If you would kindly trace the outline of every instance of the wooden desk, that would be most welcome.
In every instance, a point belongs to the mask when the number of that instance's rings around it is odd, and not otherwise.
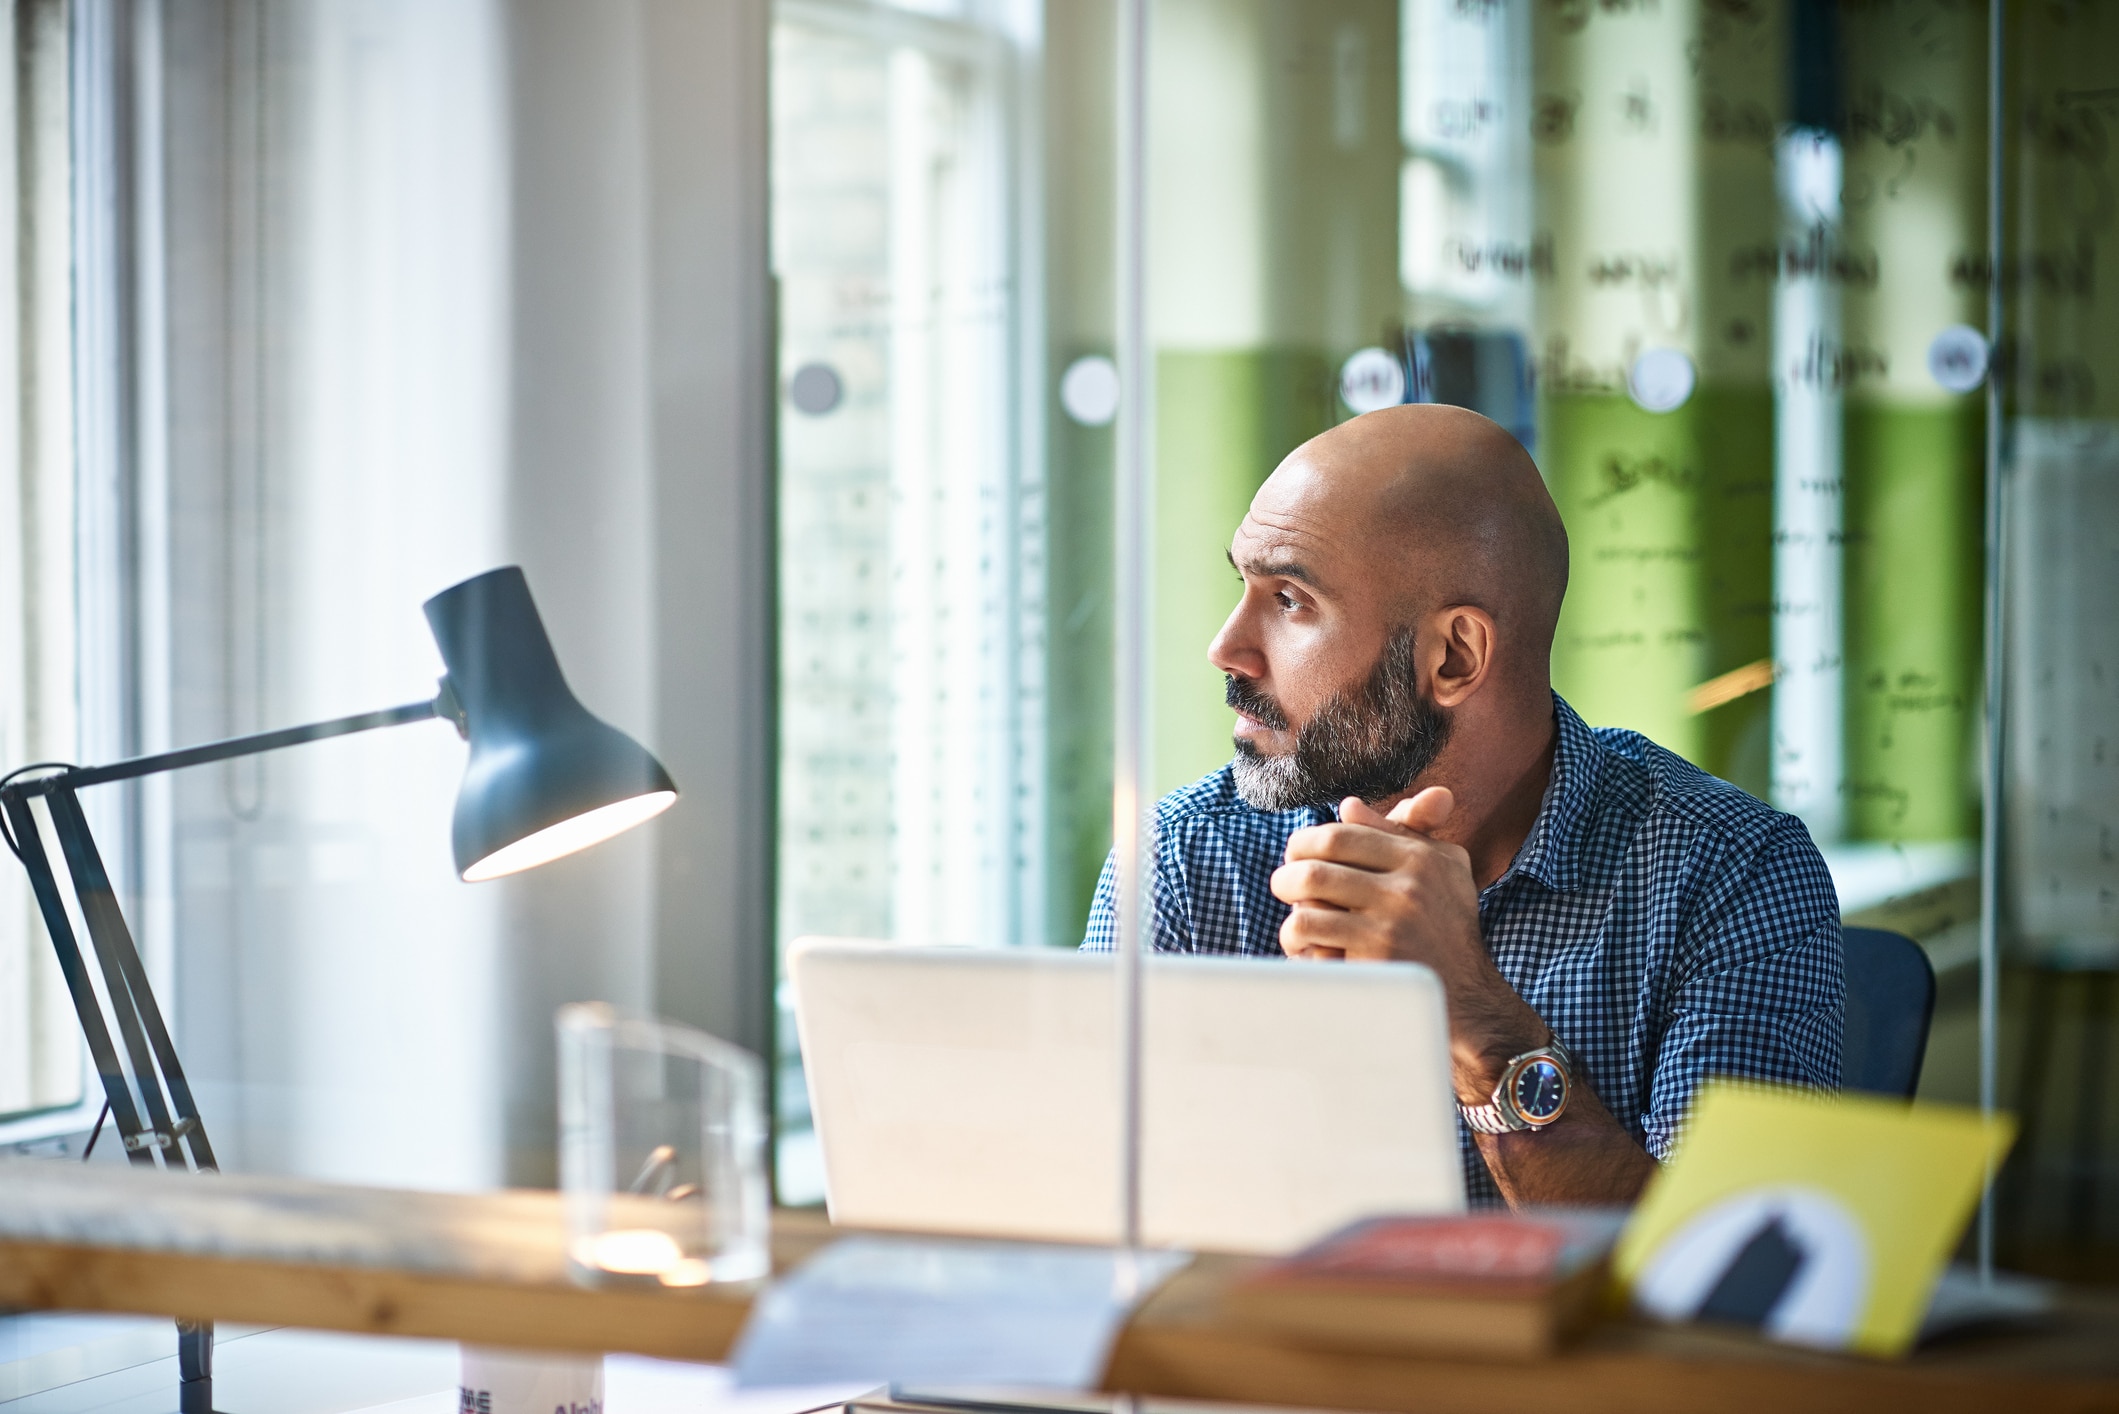
[[[119,1311],[558,1349],[612,1350],[707,1362],[725,1357],[747,1313],[751,1292],[712,1288],[584,1290],[566,1276],[558,1195],[521,1191],[475,1196],[422,1194],[249,1178],[191,1178],[33,1160],[0,1160],[0,1304],[17,1308]],[[1566,1411],[1915,1409],[1920,1414],[1974,1409],[2119,1411],[2119,1299],[2072,1294],[2050,1327],[1960,1341],[1892,1365],[1789,1351],[1734,1336],[1613,1324],[1557,1359],[1520,1366],[1322,1352],[1284,1345],[1232,1327],[1219,1316],[1218,1295],[1246,1260],[1206,1256],[1150,1299],[1119,1340],[1106,1384],[1150,1396],[1349,1410],[1561,1414]],[[776,1219],[775,1260],[785,1269],[831,1235],[819,1216],[787,1213]]]
[[[1279,1343],[1232,1326],[1219,1316],[1218,1295],[1252,1260],[1204,1256],[1150,1298],[1124,1332],[1106,1373],[1107,1386],[1146,1395],[1273,1405],[1434,1414],[1553,1414],[1557,1411],[1640,1414],[1666,1410],[1745,1414],[1749,1411],[1911,1411],[1915,1414],[1951,1414],[1955,1411],[2119,1410],[2119,1298],[2071,1291],[2053,1321],[2041,1328],[1995,1332],[1939,1345],[1896,1363],[1790,1350],[1735,1333],[1614,1322],[1555,1359],[1518,1365],[1326,1352]]]
[[[434,1194],[227,1175],[193,1176],[42,1160],[0,1160],[0,1307],[141,1313],[552,1349],[626,1352],[710,1362],[724,1358],[749,1311],[750,1289],[583,1288],[569,1277],[564,1251],[565,1221],[558,1193],[528,1189],[480,1195]],[[775,1260],[782,1270],[798,1262],[831,1236],[822,1215],[785,1214],[775,1229]]]

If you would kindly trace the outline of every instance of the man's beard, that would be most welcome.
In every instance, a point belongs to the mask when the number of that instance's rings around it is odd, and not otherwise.
[[[1236,788],[1248,806],[1266,812],[1332,805],[1350,795],[1372,803],[1401,793],[1430,766],[1449,738],[1452,717],[1419,690],[1412,628],[1394,631],[1366,682],[1332,694],[1296,733],[1294,750],[1282,755],[1261,755],[1249,741],[1238,738],[1233,769]],[[1287,718],[1275,700],[1246,680],[1228,676],[1225,696],[1228,705],[1267,727],[1286,731]]]

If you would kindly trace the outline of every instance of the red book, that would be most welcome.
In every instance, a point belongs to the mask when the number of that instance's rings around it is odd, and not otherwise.
[[[1285,1259],[1269,1264],[1232,1286],[1225,1298],[1231,1318],[1294,1341],[1328,1348],[1457,1355],[1469,1358],[1519,1358],[1549,1354],[1593,1317],[1623,1213],[1579,1210],[1549,1210],[1527,1214],[1487,1214],[1457,1217],[1384,1217],[1358,1222]]]

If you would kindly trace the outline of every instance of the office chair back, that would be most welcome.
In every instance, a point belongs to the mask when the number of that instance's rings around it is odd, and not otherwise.
[[[1879,929],[1843,927],[1846,993],[1842,1089],[1909,1099],[1914,1095],[1920,1075],[1937,991],[1933,971],[1924,949],[1903,935]]]

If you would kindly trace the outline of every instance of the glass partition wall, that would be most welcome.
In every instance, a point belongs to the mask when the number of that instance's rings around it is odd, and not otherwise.
[[[786,1],[778,6],[772,42],[772,250],[778,298],[779,739],[777,945],[811,933],[990,946],[1042,937],[1041,871],[1044,584],[1040,457],[1026,456],[1025,335],[1036,313],[1023,296],[1020,210],[1025,168],[1017,151],[1026,97],[1020,17],[999,6],[890,6]],[[780,1196],[795,1202],[822,1197],[791,1016],[780,1003]]]
[[[2111,610],[2119,554],[2119,144],[2119,14],[2097,5],[2008,6],[2004,39],[1999,284],[2006,324],[1995,362],[2005,414],[1999,455],[2006,508],[2005,764],[2000,811],[2005,849],[1999,1062],[2002,1098],[2024,1126],[1998,1205],[2002,1259],[2075,1278],[2119,1279],[2119,1087],[2113,1083],[2119,1007],[2119,863],[2113,845],[2119,796],[2119,627]],[[1989,271],[1974,260],[1958,278],[1976,288]]]
[[[2019,1111],[2026,1130],[2000,1186],[1991,1230],[2000,1262],[2081,1277],[2119,1271],[2118,870],[2112,838],[2119,738],[2119,649],[2104,602],[2119,541],[2119,310],[2112,310],[2119,36],[2099,6],[1926,0],[1144,0],[1141,225],[1121,231],[1124,3],[780,3],[775,56],[775,247],[780,294],[780,942],[812,931],[979,944],[1076,945],[1113,835],[1114,649],[1129,614],[1140,622],[1145,794],[1186,785],[1229,759],[1231,718],[1205,647],[1238,595],[1224,552],[1256,486],[1302,440],[1368,408],[1405,400],[1460,403],[1501,422],[1531,450],[1568,524],[1573,572],[1553,660],[1554,687],[1593,724],[1633,728],[1805,821],[1832,868],[1846,922],[1901,930],[1926,946],[1941,986],[1921,1095]],[[1120,448],[1133,416],[1148,459],[1138,594],[1119,594]],[[791,1024],[782,1021],[782,1198],[814,1195]],[[2000,759],[1987,755],[1988,571],[2006,560]],[[1140,252],[1141,366],[1125,367],[1121,265],[1129,234]],[[1983,895],[1980,841],[1991,826],[1999,865]],[[1982,965],[1982,899],[1999,950]]]

